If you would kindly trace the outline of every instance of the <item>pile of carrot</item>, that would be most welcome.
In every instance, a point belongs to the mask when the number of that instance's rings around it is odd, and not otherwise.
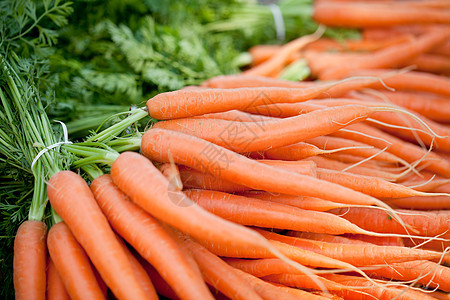
[[[211,78],[200,85],[158,95],[148,100],[146,110],[149,116],[159,121],[133,142],[140,144],[140,152],[110,152],[108,174],[89,172],[89,183],[76,171],[58,171],[47,183],[47,194],[58,221],[49,230],[41,221],[26,221],[20,228],[15,241],[14,279],[17,299],[157,299],[161,296],[176,299],[450,299],[450,78],[450,8],[448,1],[392,0],[357,1],[347,0],[320,0],[315,3],[315,19],[324,25],[360,28],[363,38],[357,41],[337,41],[321,38],[321,30],[281,46],[260,45],[250,49],[254,65],[240,74]],[[298,82],[277,79],[283,69],[298,59],[306,59],[311,71],[309,80]]]

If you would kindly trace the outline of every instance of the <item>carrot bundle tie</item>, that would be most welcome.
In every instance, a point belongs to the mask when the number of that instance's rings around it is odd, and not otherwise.
[[[33,168],[38,159],[48,151],[61,145],[73,144],[72,143],[72,142],[68,140],[68,132],[67,127],[63,122],[56,120],[53,121],[60,123],[63,129],[63,133],[64,141],[58,142],[53,144],[49,146],[44,147],[36,156],[32,162],[31,165],[31,170],[33,170]]]

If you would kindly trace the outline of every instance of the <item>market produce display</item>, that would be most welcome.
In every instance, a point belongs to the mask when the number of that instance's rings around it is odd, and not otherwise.
[[[276,4],[258,4],[236,1],[162,3],[158,1],[100,2],[1,1],[0,98],[1,256],[2,297],[23,299],[450,299],[450,70],[450,6],[448,1],[394,0],[354,0],[282,1]]]

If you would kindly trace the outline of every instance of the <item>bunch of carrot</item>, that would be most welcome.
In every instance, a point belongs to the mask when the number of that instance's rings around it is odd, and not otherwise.
[[[320,39],[320,31],[282,46],[254,48],[254,67],[238,75],[212,78],[201,85],[161,94],[149,99],[146,108],[82,143],[64,146],[65,150],[81,157],[74,165],[79,171],[54,171],[47,185],[47,194],[54,213],[55,224],[48,231],[41,221],[28,221],[16,236],[14,276],[17,299],[157,299],[159,295],[172,299],[447,299],[450,291],[450,161],[450,80],[444,75],[448,70],[429,73],[418,64],[419,58],[442,49],[450,39],[449,28],[434,19],[404,36],[396,26],[411,26],[385,21],[378,30],[396,34],[384,39],[342,43]],[[426,11],[449,13],[445,1],[400,1],[378,0],[363,4],[382,10],[391,5],[400,10],[407,5]],[[276,79],[285,66],[299,57],[306,58],[312,71],[311,79],[327,79],[296,82]],[[114,137],[146,114],[158,121],[142,135],[125,138]],[[317,20],[327,25],[350,25],[325,21],[326,13],[318,14],[329,5],[353,5],[359,9],[362,4],[341,0],[320,0],[316,6]],[[419,65],[419,71],[397,69],[413,64]],[[376,25],[367,18],[367,33]],[[263,59],[255,53],[267,49]],[[449,51],[439,54],[448,61]],[[80,173],[89,177],[89,185]]]

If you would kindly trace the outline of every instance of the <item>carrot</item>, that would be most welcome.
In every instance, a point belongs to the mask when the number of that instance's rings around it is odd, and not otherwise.
[[[46,272],[47,250],[46,245],[47,227],[44,222],[31,220],[27,220],[20,225],[15,238],[14,245],[13,275],[15,294],[16,299],[45,299],[46,291]]]
[[[251,188],[232,182],[217,177],[209,173],[202,172],[189,168],[184,167],[180,167],[180,177],[183,184],[185,188],[204,189],[209,190],[213,190],[232,193],[237,192],[242,192],[250,190]]]
[[[191,240],[190,238],[180,233],[177,233],[177,237],[195,259],[206,281],[216,289],[223,293],[225,295],[232,299],[261,299],[255,291],[243,283],[235,272],[235,270],[219,258],[200,245]]]
[[[286,299],[290,299],[294,300],[299,298],[294,295],[281,288],[266,282],[256,277],[237,269],[235,271],[238,276],[249,285],[260,295],[262,299],[267,300]]]
[[[46,299],[51,300],[70,300],[70,298],[58,272],[55,267],[51,259],[49,259],[47,270],[47,275],[46,280],[47,284],[46,295]]]
[[[438,122],[450,122],[450,109],[447,104],[450,102],[450,98],[436,95],[431,93],[422,92],[398,91],[394,92],[379,90],[378,93],[387,99],[392,103],[415,111],[428,118]],[[360,97],[360,93],[351,93],[356,97]]]
[[[368,272],[371,277],[383,278],[389,280],[415,281],[429,287],[434,288],[438,288],[443,291],[450,292],[450,268],[445,267],[430,261],[423,260],[391,264],[376,269],[372,269]]]
[[[363,244],[353,244],[331,243],[285,236],[258,229],[254,229],[269,239],[285,243],[305,250],[314,252],[357,266],[363,266],[379,264],[410,261],[420,259],[434,259],[439,258],[443,255],[439,252],[425,250],[413,249],[404,247],[390,246],[382,246]]]
[[[282,170],[256,162],[238,154],[195,137],[163,129],[149,129],[142,138],[141,150],[143,154],[153,160],[164,162],[168,161],[167,149],[171,149],[174,161],[201,171],[210,173],[221,178],[244,185],[256,190],[265,190],[271,192],[295,195],[302,195],[316,197],[336,202],[349,204],[376,205],[391,209],[379,200],[343,187],[321,180],[291,172]]]
[[[72,232],[78,242],[80,243],[106,283],[118,298],[129,299],[146,299],[146,296],[135,276],[130,263],[117,240],[115,235],[102,212],[95,201],[94,197],[87,184],[82,177],[70,171],[60,171],[51,177],[47,186],[47,193],[51,204],[57,213],[61,217]]]
[[[313,177],[317,177],[316,172],[316,165],[314,162],[310,161],[293,161],[273,160],[269,160],[261,159],[257,162],[267,165],[276,167],[285,170],[297,173],[303,175],[307,175]]]
[[[372,51],[379,50],[386,47],[404,42],[410,39],[410,35],[403,35],[397,37],[382,39],[375,40],[365,39],[360,40],[360,39],[337,40],[322,38],[318,40],[313,42],[305,47],[305,51],[309,51],[311,50],[323,52],[326,51],[367,51]]]
[[[269,121],[275,121],[276,119],[264,116],[252,114],[236,110],[231,110],[225,112],[206,114],[196,117],[194,118],[200,118],[217,119],[234,121],[241,122],[248,122]]]
[[[299,272],[279,259],[275,258],[251,259],[229,258],[223,258],[226,263],[233,267],[241,270],[254,276],[258,277],[262,277],[274,274],[289,273],[298,274]]]
[[[384,199],[384,201],[391,205],[395,207],[407,209],[430,210],[437,210],[450,209],[450,197],[446,196],[413,196],[415,197],[410,197],[394,199]]]
[[[364,124],[352,124],[346,128],[346,131],[337,131],[329,135],[351,139],[353,139],[380,148],[389,147],[385,150],[403,159],[409,163],[413,163],[422,159],[425,154],[427,158],[418,166],[424,166],[425,169],[433,172],[444,177],[450,177],[450,163],[438,155],[432,152],[427,154],[427,151],[415,145],[404,141],[389,134],[385,133],[378,129]],[[374,135],[378,139],[372,138]]]
[[[450,75],[450,58],[444,55],[434,54],[429,54],[425,53],[411,60],[409,64],[416,66],[416,70],[438,74],[446,75]]]
[[[351,224],[338,217],[332,218],[330,214],[292,207],[288,205],[230,194],[213,191],[199,190],[188,190],[185,194],[199,205],[214,214],[238,224],[270,228],[286,229],[302,231],[309,231],[321,233],[339,234],[350,233],[361,233],[370,234]],[[239,211],[241,207],[245,207],[246,211]]]
[[[167,180],[153,165],[148,159],[141,155],[131,152],[123,152],[114,162],[111,168],[111,175],[114,183],[138,205],[162,221],[192,236],[193,238],[219,242],[226,244],[230,247],[250,247],[256,249],[266,249],[275,255],[302,270],[302,266],[287,259],[262,236],[247,228],[222,219],[204,210],[193,202],[181,192],[167,190]],[[157,132],[162,130],[151,129],[144,135],[141,147],[143,153],[148,152],[152,146],[151,142],[146,140],[150,133]],[[175,147],[172,152],[174,161],[178,163],[178,154]],[[154,192],[148,193],[149,189]]]
[[[344,236],[339,236],[323,233],[304,232],[294,231],[289,231],[285,234],[288,236],[300,238],[331,243],[353,244],[368,244],[368,242],[366,242],[356,239],[352,239],[348,237]]]
[[[386,300],[390,299],[413,300],[421,299],[426,300],[430,300],[435,299],[417,291],[406,289],[408,288],[398,288],[394,287],[388,288],[383,288],[377,287],[365,279],[360,277],[352,276],[331,274],[323,275],[323,277],[341,284],[346,285],[356,286],[361,287],[356,290],[335,291],[335,293],[341,296],[345,299],[374,299]],[[368,294],[367,296],[363,297],[361,292]]]
[[[382,246],[404,246],[404,244],[402,238],[393,236],[391,237],[385,236],[387,237],[379,237],[366,235],[356,234],[348,234],[344,236],[347,237],[352,240],[357,240],[362,242],[366,242],[377,245]]]
[[[387,47],[372,53],[361,59],[357,59],[352,61],[346,60],[345,63],[327,69],[320,73],[319,78],[323,80],[338,79],[347,76],[351,71],[365,69],[371,69],[394,68],[406,63],[407,63],[416,57],[443,43],[450,35],[449,30],[435,30],[420,36],[413,40]]]
[[[330,213],[337,214],[362,228],[371,231],[386,233],[394,233],[403,234],[405,233],[404,228],[390,217],[386,212],[376,209],[357,207],[350,208],[342,208],[330,210]],[[407,210],[397,210],[398,213],[406,213],[402,215],[402,219],[407,224],[416,229],[420,235],[427,236],[435,236],[444,233],[449,230],[450,213],[446,211],[428,211],[430,212]]]
[[[154,287],[146,271],[140,263],[128,248],[123,240],[118,235],[117,237],[118,241],[124,251],[130,262],[133,270],[137,278],[145,292],[148,296],[149,299],[159,299]]]
[[[318,167],[324,169],[328,169],[338,171],[346,172],[359,175],[368,176],[379,178],[389,181],[394,181],[398,180],[401,175],[395,174],[386,170],[380,169],[375,169],[373,165],[371,167],[367,167],[359,165],[354,166],[354,165],[348,163],[344,163],[333,159],[322,157],[314,156],[316,157],[311,157],[306,159],[307,161],[311,161],[315,162]]]
[[[421,249],[431,250],[436,251],[442,252],[448,247],[450,247],[450,241],[430,240],[425,243],[421,240],[412,238],[413,239],[403,238],[403,242],[406,247],[417,247]]]
[[[226,89],[186,90],[181,90],[163,93],[157,95],[147,101],[147,107],[149,115],[153,118],[161,120],[197,116],[209,113],[229,111],[235,109],[240,110],[244,110],[248,107],[267,104],[282,103],[288,103],[304,101],[314,98],[322,94],[327,96],[326,92],[331,88],[341,85],[348,86],[357,83],[360,85],[362,81],[366,83],[373,83],[377,81],[373,78],[369,80],[358,78],[351,78],[343,80],[318,84],[305,88],[280,88],[270,87]]]
[[[337,151],[341,154],[349,154],[364,157],[370,157],[376,154],[372,159],[393,163],[400,163],[407,164],[403,160],[388,152],[381,152],[380,154],[380,149],[373,148],[373,146],[358,142],[341,138],[329,136],[321,136],[306,140],[306,142],[326,151]]]
[[[410,72],[399,73],[383,79],[384,83],[388,86],[396,90],[404,90],[434,93],[443,96],[450,97],[450,80],[448,77],[416,71],[408,71]],[[351,76],[378,76],[389,71],[387,70],[381,69],[379,70],[361,70],[352,72]],[[371,85],[370,87],[381,89],[385,89],[377,82]]]
[[[320,27],[314,34],[302,36],[281,46],[277,53],[270,58],[266,61],[255,67],[249,69],[243,72],[242,71],[243,75],[275,77],[274,74],[278,74],[285,66],[292,55],[296,52],[303,48],[308,44],[320,38],[320,37],[324,32],[324,27]]]
[[[348,205],[338,203],[325,200],[318,198],[303,196],[297,196],[278,194],[274,194],[265,192],[257,191],[250,191],[246,192],[240,192],[240,194],[247,197],[259,199],[288,205],[300,208],[301,209],[309,210],[320,211],[324,212],[334,208],[344,207],[348,207]]]
[[[373,113],[382,108],[370,107],[359,105],[345,105],[338,107],[332,107],[313,111],[309,113],[290,118],[282,119],[272,122],[237,122],[224,120],[202,119],[193,118],[172,120],[160,122],[156,123],[152,128],[168,129],[199,137],[218,145],[240,153],[265,150],[297,143],[315,137],[331,133],[351,124],[366,119]]]
[[[161,172],[169,181],[171,185],[174,189],[175,190],[181,191],[183,189],[183,185],[180,177],[180,173],[178,168],[175,164],[165,163],[166,164],[161,164],[158,168]]]
[[[160,223],[138,206],[129,200],[127,196],[117,188],[113,182],[110,175],[102,175],[94,180],[91,185],[91,189],[100,207],[116,232],[128,241],[140,255],[154,266],[181,299],[191,298],[202,299],[206,299],[211,296],[199,273],[192,269],[183,252],[181,252],[178,246],[163,228]]]
[[[403,5],[397,9],[394,9],[389,5],[361,3],[352,3],[329,1],[320,1],[315,3],[313,17],[316,22],[329,26],[335,26],[359,28],[364,27],[383,27],[407,24],[424,24],[437,23],[450,24],[450,13],[445,10],[441,10],[429,8],[415,7],[408,7],[408,5]]]
[[[267,281],[281,284],[300,289],[317,290],[319,289],[315,283],[311,282],[310,278],[305,277],[301,274],[280,273],[276,274],[268,275],[261,278]],[[326,286],[327,290],[332,291],[340,291],[350,289],[346,286],[321,277],[320,281]]]
[[[48,248],[50,255],[71,299],[106,299],[98,284],[86,253],[77,241],[70,230],[64,222],[59,222],[50,228],[48,235],[47,242]]]
[[[251,47],[248,51],[250,54],[252,58],[252,66],[255,66],[261,64],[261,63],[266,61],[271,58],[274,54],[280,50],[281,46],[279,45],[256,45]]]
[[[317,178],[335,183],[341,185],[377,198],[398,198],[416,196],[437,196],[442,194],[421,192],[407,187],[403,185],[390,182],[379,178],[354,174],[320,168],[316,168]]]

